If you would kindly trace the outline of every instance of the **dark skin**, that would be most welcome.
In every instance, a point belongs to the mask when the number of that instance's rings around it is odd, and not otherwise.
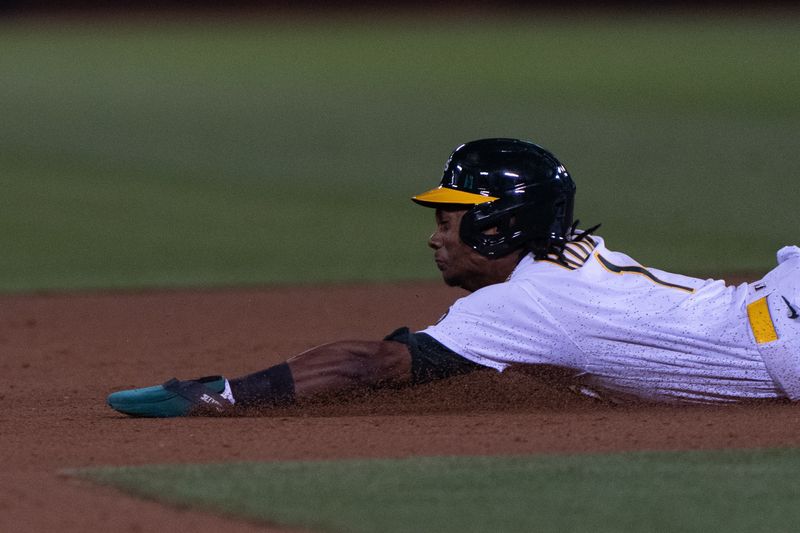
[[[287,361],[293,375],[296,399],[304,399],[353,389],[406,384],[411,380],[411,356],[405,344],[392,341],[341,341],[319,346],[297,355]],[[489,285],[505,281],[517,265],[521,256],[515,253],[498,259],[490,259],[479,254],[460,240],[459,231],[461,219],[469,206],[445,206],[435,211],[436,229],[429,239],[428,244],[434,251],[434,258],[446,284],[463,288],[472,292]]]
[[[445,208],[436,209],[436,231],[430,236],[428,244],[434,251],[434,259],[447,285],[460,287],[472,292],[489,285],[504,282],[512,272],[522,257],[518,254],[513,253],[500,258],[491,259],[478,253],[461,241],[459,231],[462,218],[467,211],[463,207],[454,206]]]

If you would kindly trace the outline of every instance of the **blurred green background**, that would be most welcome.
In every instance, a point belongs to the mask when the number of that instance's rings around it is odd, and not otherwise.
[[[554,151],[578,181],[577,215],[587,226],[600,222],[609,248],[625,251],[645,264],[699,275],[762,271],[772,266],[777,247],[798,241],[796,168],[800,162],[800,36],[795,19],[773,15],[625,15],[610,13],[543,15],[533,11],[513,16],[447,16],[338,14],[147,20],[103,17],[88,20],[23,18],[0,21],[0,291],[430,279],[439,279],[425,242],[433,227],[433,213],[409,202],[409,196],[436,185],[449,151],[464,141],[493,135],[528,138]]]

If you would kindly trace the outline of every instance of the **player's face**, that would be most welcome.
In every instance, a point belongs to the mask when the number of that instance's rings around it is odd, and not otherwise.
[[[474,291],[484,286],[504,281],[516,265],[518,258],[509,256],[498,259],[490,259],[480,254],[464,243],[460,238],[459,232],[461,220],[466,212],[463,208],[436,209],[436,231],[430,236],[428,244],[435,252],[434,258],[446,284],[461,287],[469,291]]]

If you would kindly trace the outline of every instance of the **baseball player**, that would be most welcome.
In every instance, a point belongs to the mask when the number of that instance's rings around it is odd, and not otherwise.
[[[112,409],[131,415],[162,417],[212,413],[291,404],[297,400],[353,389],[418,384],[489,367],[501,372],[511,365],[543,365],[560,368],[569,378],[568,387],[581,394],[613,402],[726,403],[763,399],[800,400],[800,247],[786,246],[777,253],[778,266],[757,282],[728,287],[723,281],[698,279],[645,267],[627,255],[609,249],[593,228],[583,231],[573,219],[574,182],[565,168],[551,153],[532,143],[513,139],[484,139],[460,145],[449,157],[439,187],[413,197],[414,202],[435,210],[436,228],[428,242],[446,284],[465,288],[470,294],[456,301],[438,323],[416,333],[402,327],[380,341],[344,341],[319,346],[260,372],[229,380],[216,376],[185,381],[171,380],[159,386],[115,392],[107,400]]]

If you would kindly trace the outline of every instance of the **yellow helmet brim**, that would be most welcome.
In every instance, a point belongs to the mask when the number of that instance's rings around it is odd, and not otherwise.
[[[481,195],[441,186],[412,197],[413,201],[421,205],[429,207],[436,207],[441,204],[475,205],[494,201],[498,199],[497,197]]]

